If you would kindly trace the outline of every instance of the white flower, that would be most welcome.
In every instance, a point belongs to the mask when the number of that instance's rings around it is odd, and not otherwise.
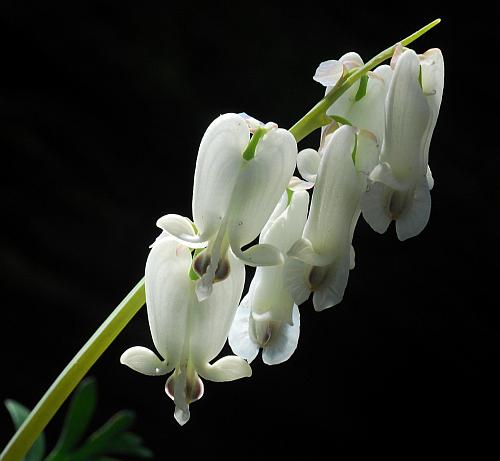
[[[141,373],[153,376],[164,375],[174,370],[166,384],[166,392],[175,402],[175,419],[183,426],[189,419],[189,404],[201,398],[203,394],[203,384],[199,376],[212,381],[228,381],[252,375],[248,363],[236,356],[226,356],[212,364],[208,363],[219,354],[226,341],[244,285],[245,273],[243,264],[229,251],[227,256],[232,268],[230,276],[215,286],[209,299],[199,302],[195,294],[195,283],[188,277],[191,266],[191,254],[189,249],[171,237],[165,235],[153,244],[146,265],[145,283],[148,317],[152,338],[161,359],[152,351],[144,347],[132,347],[122,354],[120,362]]]
[[[197,284],[196,292],[199,299],[206,299],[210,294],[213,282],[223,279],[229,272],[227,254],[229,246],[239,259],[252,266],[270,266],[282,263],[284,257],[277,249],[267,244],[256,245],[244,251],[240,248],[256,239],[287,185],[294,171],[297,151],[296,141],[289,132],[269,124],[257,129],[251,140],[249,126],[242,116],[235,114],[224,114],[217,118],[208,128],[202,139],[197,159],[193,192],[193,218],[198,235],[187,234],[184,220],[179,215],[166,215],[159,221],[159,225],[166,231],[193,248],[208,247],[198,255],[194,263],[194,268],[201,277]],[[256,155],[247,160],[242,156],[254,151]]]
[[[360,199],[366,188],[367,173],[371,169],[378,154],[378,148],[373,135],[345,125],[335,131],[325,147],[321,158],[310,210],[302,238],[296,242],[288,252],[289,257],[285,264],[284,278],[285,284],[297,305],[306,301],[310,293],[314,291],[313,302],[315,309],[319,311],[337,304],[341,301],[347,284],[349,270],[354,267],[354,252],[351,245],[353,234],[360,212]]]
[[[444,77],[444,64],[440,50],[433,49],[427,52],[420,59],[413,50],[406,50],[398,57],[386,101],[386,125],[380,160],[380,164],[376,166],[370,175],[371,184],[362,201],[363,216],[372,228],[379,233],[385,233],[392,219],[396,221],[396,229],[399,240],[403,240],[418,235],[425,227],[429,219],[431,205],[430,190],[434,184],[428,165],[428,155],[430,142],[437,118],[442,97]]]
[[[350,124],[364,131],[370,132],[375,138],[378,145],[382,145],[385,126],[385,101],[390,82],[392,78],[392,68],[387,65],[381,65],[355,83],[328,108],[326,115],[335,120]],[[320,147],[317,151],[313,149],[305,149],[299,152],[297,159],[297,167],[302,177],[311,182],[315,181],[321,157],[325,147],[333,133],[338,127],[338,123],[334,121],[331,125],[322,128]],[[342,74],[341,69],[344,75],[349,71],[363,65],[363,61],[357,53],[351,52],[341,57],[339,61],[326,61],[319,66],[314,79],[326,86],[326,94],[332,89],[332,83]]]
[[[262,357],[264,362],[270,365],[284,362],[290,357],[297,347],[300,330],[300,318],[299,311],[283,282],[283,265],[268,267],[258,267],[247,294],[241,302],[229,334],[229,343],[233,352],[251,362],[256,356],[260,348],[263,348]],[[273,245],[286,254],[295,241],[300,238],[306,221],[309,201],[309,194],[302,189],[293,193],[288,204],[288,193],[284,194],[268,222],[262,231],[259,242]]]

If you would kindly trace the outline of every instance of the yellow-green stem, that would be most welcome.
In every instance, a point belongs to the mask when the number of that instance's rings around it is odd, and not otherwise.
[[[22,425],[14,435],[0,456],[0,461],[21,461],[36,439],[60,407],[92,366],[144,304],[145,300],[144,279],[142,279],[115,309],[65,368],[47,391]],[[326,116],[326,109],[336,100],[353,84],[370,70],[392,56],[396,45],[393,45],[377,55],[338,84],[301,119],[289,130],[298,142],[318,128],[325,125],[330,121]],[[408,45],[439,23],[441,19],[437,19],[400,42],[404,46]]]
[[[7,445],[0,457],[1,461],[20,461],[57,411],[91,367],[145,303],[144,279],[142,279],[113,311],[60,374],[41,399]]]
[[[327,109],[349,88],[358,80],[369,71],[379,65],[387,59],[391,58],[397,45],[397,43],[378,54],[361,67],[357,69],[344,80],[342,80],[330,91],[303,117],[294,125],[289,129],[298,142],[317,129],[327,124],[331,121],[326,115]],[[437,25],[442,20],[436,19],[416,32],[399,42],[404,46],[408,45]]]

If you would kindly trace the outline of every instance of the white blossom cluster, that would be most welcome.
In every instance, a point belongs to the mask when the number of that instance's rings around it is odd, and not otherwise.
[[[194,179],[192,207],[193,220],[172,213],[162,217],[156,222],[163,232],[152,245],[145,269],[146,300],[150,329],[154,344],[161,358],[149,349],[139,346],[128,349],[121,357],[122,363],[143,374],[157,376],[172,372],[164,388],[175,404],[175,419],[182,425],[189,420],[189,405],[203,396],[203,378],[213,381],[228,381],[251,376],[250,363],[262,348],[262,360],[269,365],[285,362],[297,347],[300,329],[299,306],[311,296],[315,310],[320,311],[341,302],[354,261],[353,236],[360,214],[376,232],[384,233],[393,219],[400,241],[418,235],[426,226],[430,214],[433,180],[428,165],[430,142],[440,107],[444,82],[444,65],[441,50],[432,49],[421,55],[399,46],[390,65],[382,65],[362,78],[333,103],[326,113],[332,122],[323,128],[319,148],[298,151],[294,135],[272,123],[263,124],[244,114],[224,114],[214,120],[205,133],[199,148]],[[349,53],[336,60],[326,61],[319,66],[314,78],[330,91],[339,80],[364,64],[358,53]],[[245,279],[245,265],[257,267],[248,292],[242,299]],[[228,339],[234,355],[216,359]],[[293,176],[296,167],[303,179]],[[259,243],[245,248],[258,237]]]

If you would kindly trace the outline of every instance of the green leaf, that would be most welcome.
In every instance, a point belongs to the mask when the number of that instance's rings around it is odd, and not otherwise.
[[[21,426],[28,416],[30,412],[27,408],[18,402],[10,399],[7,399],[4,403],[10,415],[16,430]],[[45,437],[43,432],[42,432],[23,459],[25,461],[42,461],[45,451]]]
[[[106,452],[108,454],[124,454],[143,459],[149,459],[153,457],[152,451],[142,445],[142,438],[135,434],[129,432],[125,432],[113,438],[108,445]]]
[[[127,410],[123,410],[112,416],[101,428],[94,432],[82,446],[71,455],[71,461],[86,461],[90,458],[108,453],[108,447],[113,444],[113,439],[119,434],[124,432],[131,426],[135,419],[135,414],[132,412]]]
[[[87,378],[81,382],[75,391],[64,420],[63,427],[57,443],[46,461],[50,461],[62,454],[70,453],[74,448],[82,438],[89,424],[96,407],[97,400],[96,381],[92,378]]]

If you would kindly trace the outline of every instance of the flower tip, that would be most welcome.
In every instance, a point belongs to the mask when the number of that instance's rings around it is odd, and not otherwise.
[[[183,409],[176,407],[176,408],[174,412],[174,417],[180,426],[183,426],[189,421],[190,417],[190,413],[189,409]]]

